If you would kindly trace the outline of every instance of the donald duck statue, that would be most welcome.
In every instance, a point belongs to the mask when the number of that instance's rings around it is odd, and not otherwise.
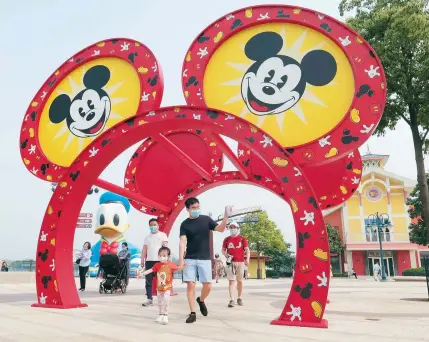
[[[122,243],[127,241],[126,240],[123,235],[129,227],[128,220],[128,214],[130,210],[130,203],[128,199],[124,197],[111,192],[106,192],[100,196],[99,202],[100,206],[96,216],[95,233],[101,236],[100,240],[92,247],[91,267],[96,267],[99,262],[100,255],[111,254],[118,254],[118,253],[122,247]],[[141,257],[141,250],[129,243],[127,243],[130,254],[132,259]]]

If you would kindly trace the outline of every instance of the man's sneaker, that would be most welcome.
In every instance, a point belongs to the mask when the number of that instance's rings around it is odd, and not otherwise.
[[[167,315],[163,315],[162,317],[161,324],[166,325],[168,324],[168,317]]]
[[[205,303],[200,300],[200,297],[198,297],[197,300],[196,300],[199,305],[201,313],[203,316],[207,316],[208,315],[208,311]]]
[[[237,303],[239,306],[243,306],[243,302],[241,298],[239,298],[237,299]]]
[[[186,323],[194,323],[196,320],[196,313],[190,313],[186,320]]]
[[[228,307],[231,307],[229,308],[235,307],[235,302],[232,300],[231,299],[228,305]]]
[[[151,306],[153,305],[153,301],[152,299],[148,299],[147,302],[143,303],[142,302],[142,306],[147,307],[147,306]]]
[[[157,323],[162,323],[163,319],[163,315],[159,315],[157,319],[154,321]]]

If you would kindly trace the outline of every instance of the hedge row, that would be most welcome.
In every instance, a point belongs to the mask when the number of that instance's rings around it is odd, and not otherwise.
[[[291,271],[281,272],[275,272],[272,270],[266,269],[266,277],[271,278],[288,277],[292,277],[292,273]]]
[[[402,276],[425,276],[425,271],[423,267],[418,267],[420,268],[413,268],[407,269],[402,272]]]

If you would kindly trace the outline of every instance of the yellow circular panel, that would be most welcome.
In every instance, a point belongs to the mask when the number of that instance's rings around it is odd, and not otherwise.
[[[206,68],[204,79],[204,96],[207,106],[219,109],[245,118],[264,130],[285,146],[290,147],[302,145],[321,137],[341,122],[350,106],[354,96],[354,80],[351,65],[340,47],[328,37],[312,29],[293,24],[273,23],[251,27],[235,34],[221,45],[212,56]]]
[[[51,162],[61,166],[69,166],[81,151],[94,139],[103,132],[119,122],[124,120],[136,113],[140,100],[140,82],[135,69],[127,62],[118,58],[100,58],[82,65],[76,69],[62,80],[49,97],[42,113],[39,124],[39,140],[42,151]]]

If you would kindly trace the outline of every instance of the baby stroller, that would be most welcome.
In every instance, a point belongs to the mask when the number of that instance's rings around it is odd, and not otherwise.
[[[103,278],[99,286],[99,294],[110,292],[112,294],[120,289],[122,293],[125,293],[127,289],[127,281],[128,271],[127,273],[128,266],[127,262],[120,264],[118,255],[109,254],[100,256],[99,267],[103,274]]]

